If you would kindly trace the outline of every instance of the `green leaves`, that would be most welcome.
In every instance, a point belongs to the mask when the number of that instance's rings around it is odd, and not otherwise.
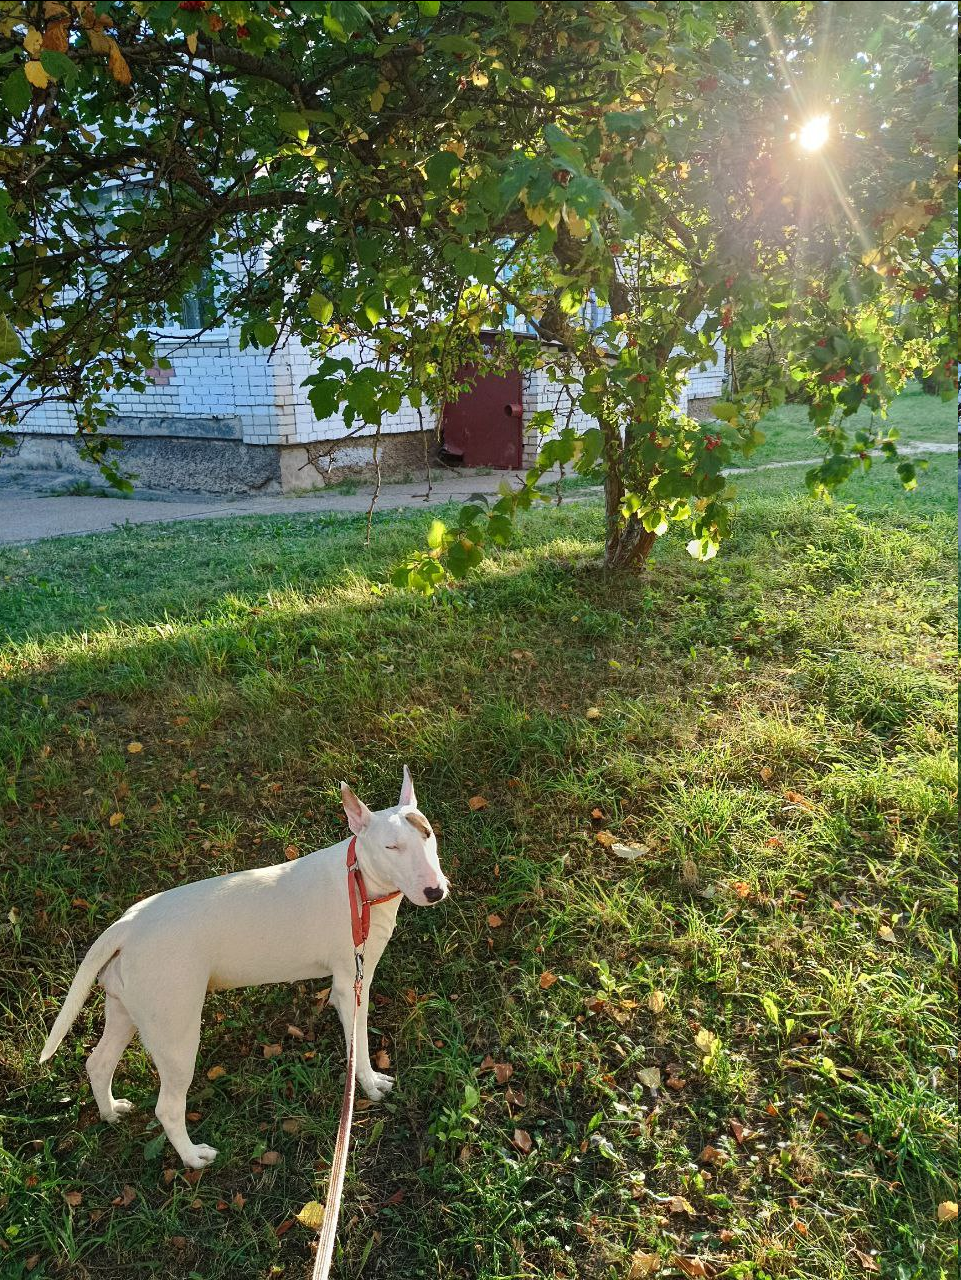
[[[326,296],[315,291],[308,300],[307,307],[310,315],[322,325],[326,325],[330,320],[333,314],[333,303]]]
[[[22,68],[18,67],[4,79],[0,93],[4,102],[11,114],[17,116],[25,112],[30,105],[33,91]]]
[[[449,151],[440,151],[431,156],[424,165],[425,172],[432,190],[438,194],[445,192],[449,185],[453,174],[460,167],[460,161],[456,155]]]
[[[549,123],[544,127],[543,134],[545,141],[559,158],[570,164],[576,169],[582,169],[584,161],[582,154],[577,144],[561,129],[553,123]]]
[[[0,363],[10,363],[23,353],[23,348],[19,337],[6,315],[0,315]]]

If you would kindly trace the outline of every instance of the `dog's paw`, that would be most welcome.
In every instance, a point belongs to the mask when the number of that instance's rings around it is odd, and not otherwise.
[[[199,1144],[179,1153],[185,1166],[194,1170],[203,1169],[213,1162],[218,1153],[216,1149],[204,1144]]]
[[[394,1084],[394,1078],[378,1072],[371,1072],[370,1076],[360,1080],[361,1086],[368,1097],[373,1101],[379,1101],[390,1092]]]
[[[130,1100],[123,1098],[113,1099],[113,1109],[109,1112],[102,1112],[101,1115],[103,1120],[108,1123],[113,1124],[117,1123],[123,1116],[129,1113],[134,1109],[134,1105]]]

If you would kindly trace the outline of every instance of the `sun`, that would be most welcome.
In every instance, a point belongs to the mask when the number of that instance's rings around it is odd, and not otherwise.
[[[826,115],[818,115],[806,121],[799,131],[798,140],[802,148],[810,152],[816,152],[822,149],[829,139],[830,133],[830,118]]]

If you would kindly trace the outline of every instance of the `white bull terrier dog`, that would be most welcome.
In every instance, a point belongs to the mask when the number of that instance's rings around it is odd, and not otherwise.
[[[217,1157],[215,1148],[192,1143],[185,1125],[186,1096],[195,1070],[205,993],[243,986],[332,978],[331,997],[341,1019],[349,1049],[354,1008],[356,970],[346,866],[349,840],[334,846],[283,864],[216,877],[162,892],[135,904],[97,939],[82,962],[41,1053],[41,1063],[53,1056],[97,979],[105,992],[105,1033],[87,1060],[86,1068],[102,1119],[112,1123],[133,1108],[129,1100],[112,1096],[113,1073],[136,1029],[161,1078],[156,1114],[183,1163],[193,1169],[203,1168]],[[439,865],[436,836],[419,810],[407,767],[397,807],[372,813],[344,782],[341,786],[343,803],[372,908],[357,1026],[356,1079],[369,1097],[379,1101],[391,1088],[394,1080],[372,1069],[367,1038],[369,983],[394,928],[401,894],[419,906],[435,905],[447,896],[449,885]]]

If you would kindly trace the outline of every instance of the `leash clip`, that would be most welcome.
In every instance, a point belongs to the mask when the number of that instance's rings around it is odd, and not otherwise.
[[[359,1008],[361,1002],[361,997],[364,975],[364,962],[363,953],[359,950],[355,952],[355,980],[354,987],[356,1002]]]

